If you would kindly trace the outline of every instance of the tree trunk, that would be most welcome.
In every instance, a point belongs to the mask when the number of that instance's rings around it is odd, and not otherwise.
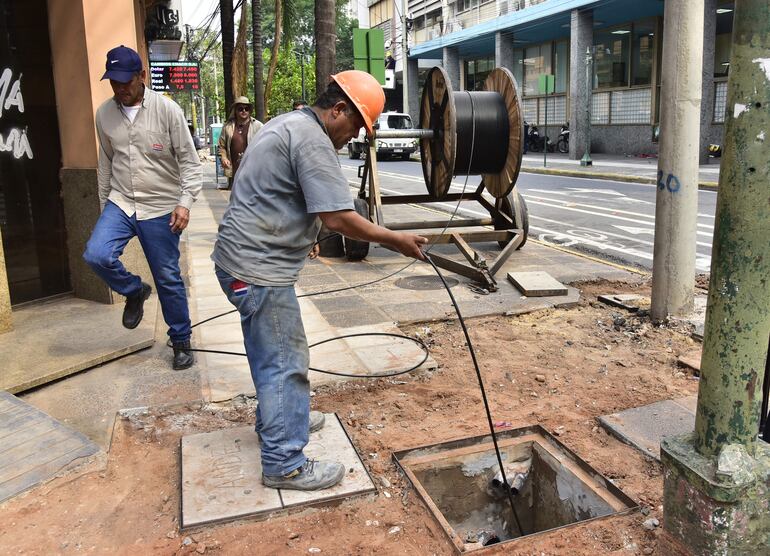
[[[232,87],[232,60],[234,44],[234,23],[233,0],[220,0],[221,33],[222,41],[223,77],[225,100],[225,112],[229,117],[229,111],[234,99]]]
[[[334,71],[336,60],[336,32],[335,23],[336,7],[335,0],[315,0],[315,32],[316,54],[316,96],[322,94],[326,89],[331,75]]]
[[[265,122],[266,110],[264,95],[263,63],[262,52],[262,37],[261,28],[262,24],[261,11],[261,0],[252,0],[252,40],[253,62],[253,70],[255,118],[261,122]]]
[[[283,19],[283,0],[275,0],[275,32],[267,80],[265,86],[264,103],[266,115],[267,114],[270,95],[271,91],[272,83],[277,65],[280,48]]]
[[[247,36],[248,32],[248,21],[247,4],[242,1],[240,18],[236,43],[233,53],[233,71],[232,84],[234,97],[243,96],[248,96],[248,78],[247,74],[248,68]]]

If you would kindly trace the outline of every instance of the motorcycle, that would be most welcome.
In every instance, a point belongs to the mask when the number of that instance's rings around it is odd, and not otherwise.
[[[556,147],[559,153],[569,153],[569,136],[570,132],[568,123],[561,126],[560,133],[556,143]]]
[[[546,147],[546,143],[549,151],[553,151],[553,145],[547,136],[541,136],[536,125],[532,124],[529,124],[525,140],[527,144],[525,151],[542,152]]]

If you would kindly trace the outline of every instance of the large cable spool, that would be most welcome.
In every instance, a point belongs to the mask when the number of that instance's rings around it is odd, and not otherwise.
[[[430,69],[421,99],[420,128],[433,131],[432,137],[421,137],[420,146],[424,178],[429,194],[438,199],[447,195],[454,175],[482,175],[486,190],[497,199],[506,197],[514,187],[520,169],[523,140],[523,121],[520,100],[516,92],[515,81],[510,71],[504,68],[497,68],[491,72],[484,84],[484,91],[474,92],[466,91],[454,92],[446,72],[440,66]]]

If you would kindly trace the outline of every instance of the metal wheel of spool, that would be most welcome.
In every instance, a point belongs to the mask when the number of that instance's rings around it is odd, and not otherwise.
[[[457,136],[456,129],[456,115],[451,83],[447,74],[443,68],[433,67],[429,73],[422,94],[420,110],[420,128],[433,131],[434,135],[432,139],[420,138],[420,151],[424,180],[429,194],[434,198],[442,198],[449,190],[454,172]]]
[[[321,240],[319,244],[319,256],[324,257],[335,257],[339,258],[345,255],[343,240],[343,237],[338,233],[331,230],[323,224],[322,224],[318,239]]]
[[[495,205],[497,209],[511,220],[513,228],[522,229],[523,239],[517,249],[521,249],[527,242],[529,228],[528,209],[525,200],[518,190],[517,188],[505,196],[497,199]],[[494,226],[495,230],[503,230],[511,228],[511,224],[506,219],[492,215],[495,219]],[[504,248],[510,241],[498,241],[499,247]]]
[[[364,259],[368,255],[370,243],[366,241],[355,240],[345,237],[344,240],[345,254],[348,260],[357,261]],[[354,202],[354,207],[356,212],[365,219],[369,220],[369,210],[367,200],[355,197]]]
[[[484,90],[496,92],[501,95],[505,103],[509,121],[509,127],[508,150],[504,167],[500,173],[482,175],[486,190],[497,199],[506,198],[513,189],[520,171],[524,138],[523,133],[523,112],[520,99],[516,91],[515,79],[510,71],[505,68],[496,68],[489,74],[484,84]]]

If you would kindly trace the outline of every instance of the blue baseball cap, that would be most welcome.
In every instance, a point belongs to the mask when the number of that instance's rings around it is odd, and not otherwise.
[[[108,79],[124,83],[130,82],[135,74],[142,71],[142,61],[137,52],[130,48],[123,45],[121,45],[108,52],[105,66],[106,70],[101,80]]]

